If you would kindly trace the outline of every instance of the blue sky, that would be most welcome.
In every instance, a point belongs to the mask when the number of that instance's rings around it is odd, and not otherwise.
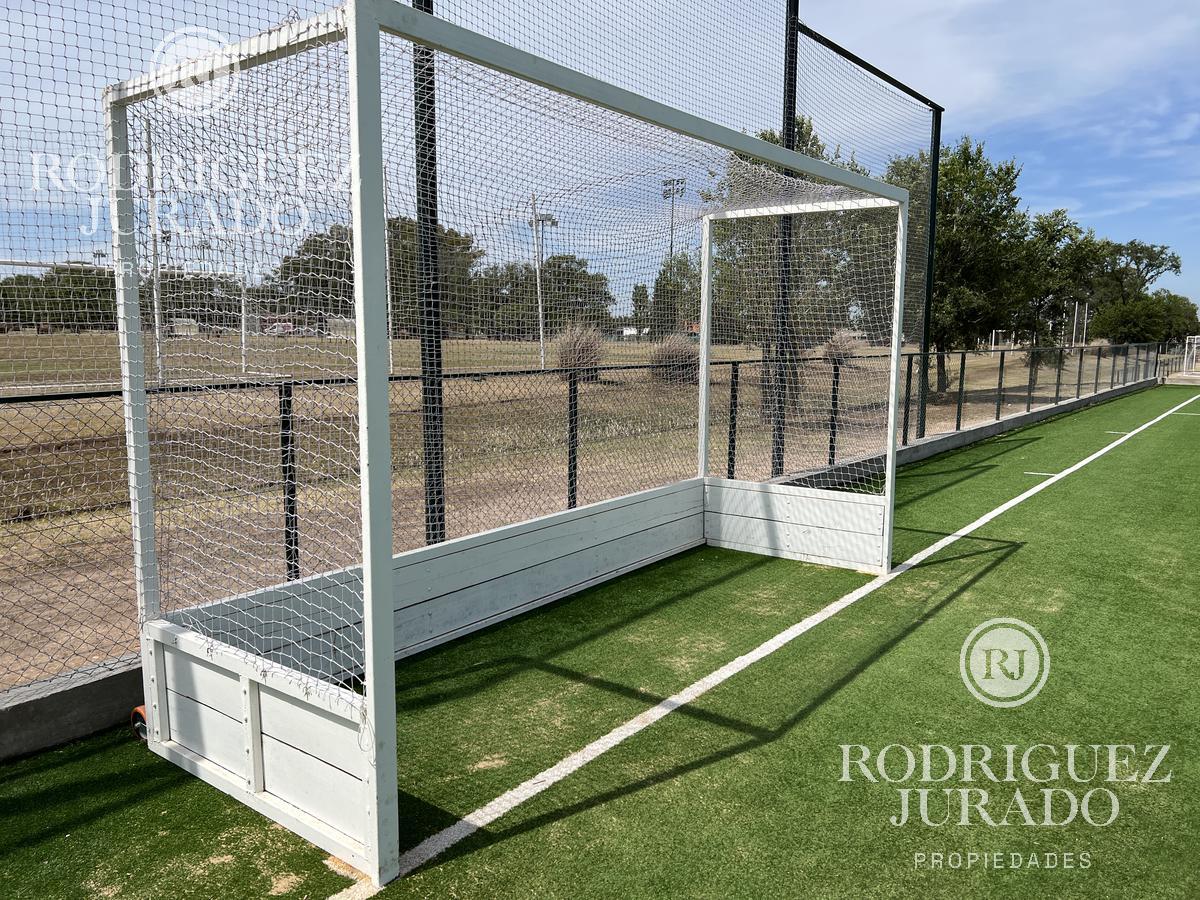
[[[1183,276],[1162,278],[1160,285],[1200,300],[1200,4],[1175,0],[1040,0],[973,0],[840,3],[833,0],[801,0],[801,19],[947,107],[942,133],[949,140],[965,132],[985,141],[993,158],[1015,157],[1024,166],[1020,193],[1034,212],[1064,207],[1085,226],[1115,240],[1139,239],[1172,245],[1183,257]]]

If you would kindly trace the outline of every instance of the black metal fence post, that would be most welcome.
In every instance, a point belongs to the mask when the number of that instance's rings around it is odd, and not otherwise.
[[[578,387],[579,381],[578,370],[569,371],[568,380],[567,428],[567,509],[576,508],[577,502],[579,424]]]
[[[1038,357],[1036,351],[1031,350],[1028,355],[1029,377],[1028,375],[1025,411],[1027,412],[1031,411],[1033,393],[1038,369]]]
[[[1097,356],[1093,389],[1093,395],[1099,392],[1100,373],[1103,353],[1101,347],[1096,347]]]
[[[1117,355],[1116,350],[1114,347],[1111,351],[1110,380],[1110,390],[1115,387],[1116,381],[1116,375]]]
[[[789,332],[788,313],[791,297],[791,269],[793,249],[793,216],[780,216],[778,229],[779,249],[778,282],[773,305],[772,328],[775,353],[773,377],[771,471],[772,478],[783,474],[786,435],[787,385],[795,359]],[[796,146],[796,107],[799,28],[799,0],[787,0],[785,16],[785,41],[783,65],[783,99],[781,142],[785,149],[794,150]],[[783,175],[790,177],[796,174],[790,170],[784,170]]]
[[[907,445],[909,440],[910,404],[913,369],[913,355],[909,354],[907,362],[907,371],[905,385],[902,432],[902,445]]]
[[[415,43],[413,59],[414,101],[414,164],[416,180],[417,284],[419,322],[426,544],[434,544],[446,539],[444,410],[441,298],[439,267],[438,179],[436,113],[436,61],[433,49]],[[429,14],[433,13],[433,0],[414,0],[414,9]]]
[[[1062,372],[1064,361],[1064,351],[1060,347],[1057,354],[1055,396],[1054,403],[1057,404],[1061,401],[1061,394]]]
[[[956,412],[955,431],[961,430],[965,386],[966,364],[966,353],[964,350],[960,355],[960,362],[958,383],[957,404]]]
[[[1077,380],[1076,399],[1081,398],[1082,382],[1082,378],[1084,363],[1084,359],[1085,355],[1084,348],[1080,348],[1079,353],[1079,357],[1077,371]]]
[[[281,382],[277,385],[280,422],[280,448],[284,509],[284,547],[287,581],[296,581],[300,576],[298,510],[297,509],[297,483],[293,386],[291,382]]]
[[[921,343],[922,359],[917,438],[921,439],[926,435],[930,374],[930,324],[932,309],[935,267],[935,255],[937,224],[937,201],[939,181],[942,110],[940,106],[930,103],[931,117],[929,212],[929,224],[927,236],[926,271]]]
[[[997,393],[995,409],[995,418],[1000,420],[1002,413],[1002,407],[1004,391],[1004,382],[1006,351],[1002,349],[1000,352]]]
[[[729,415],[728,434],[727,471],[727,478],[735,479],[737,447],[737,422],[739,403],[739,363],[735,361],[731,366]]]
[[[840,362],[834,358],[831,362],[832,370],[832,382],[829,421],[828,465],[833,466],[836,458],[840,376]]]

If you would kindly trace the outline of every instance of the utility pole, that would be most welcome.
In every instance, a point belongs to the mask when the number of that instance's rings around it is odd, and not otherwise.
[[[548,226],[558,226],[558,220],[550,213],[537,213],[537,198],[535,193],[531,197],[531,208],[532,214],[529,222],[534,238],[534,257],[538,323],[540,368],[546,369],[545,321],[542,282],[543,244],[543,227]]]
[[[663,188],[662,197],[670,200],[669,252],[668,260],[674,256],[675,208],[675,198],[683,194],[685,189],[685,177],[663,179],[662,184]]]
[[[165,372],[163,348],[163,322],[161,296],[161,277],[159,211],[157,203],[157,186],[150,124],[147,122],[145,131],[146,165],[149,202],[149,217],[151,268],[151,304],[155,350],[156,373],[159,385],[165,383]],[[169,244],[170,234],[161,234],[161,242],[164,248]]]

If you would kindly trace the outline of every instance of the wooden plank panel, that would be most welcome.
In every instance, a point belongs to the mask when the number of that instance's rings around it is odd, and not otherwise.
[[[321,820],[356,840],[363,840],[366,812],[364,788],[361,780],[317,758],[264,734],[263,746],[264,787],[267,792]]]
[[[286,744],[360,779],[364,778],[366,767],[365,752],[359,748],[359,735],[356,723],[264,687],[260,691],[261,727],[263,734]]]
[[[675,521],[656,526],[528,568],[515,571],[467,589],[399,610],[396,623],[398,651],[412,645],[426,643],[448,633],[460,634],[537,604],[543,598],[564,596],[598,580],[637,567],[645,562],[703,542],[703,519],[699,513]]]
[[[694,490],[677,492],[661,497],[597,511],[587,516],[573,515],[535,531],[523,531],[459,553],[440,556],[434,560],[401,565],[398,556],[394,592],[398,609],[484,583],[514,571],[533,567],[626,535],[699,514],[703,508],[703,497],[698,486]]]
[[[806,553],[768,547],[761,545],[749,545],[727,540],[715,541],[709,540],[709,545],[731,550],[810,563],[823,566],[847,569],[873,575],[879,573],[879,568],[876,564],[857,563],[848,560],[834,559]]]
[[[730,487],[767,493],[773,493],[833,500],[844,503],[882,507],[886,501],[882,495],[870,494],[810,487],[800,485],[750,481],[712,477],[706,477],[704,480],[707,487]]]
[[[756,518],[836,530],[878,535],[883,532],[884,512],[882,503],[872,504],[843,502],[838,498],[813,496],[808,492],[793,492],[786,490],[763,491],[745,488],[740,485],[709,485],[706,496],[706,512]]]
[[[736,548],[756,552],[755,548],[819,557],[854,567],[880,567],[882,559],[882,536],[832,530],[745,517],[705,513],[705,537],[710,544],[729,547],[736,544]]]
[[[170,738],[198,755],[229,771],[239,778],[245,779],[247,756],[242,722],[184,695],[168,690],[168,705],[171,734]]]
[[[164,645],[164,666],[167,677],[167,689],[198,701],[223,713],[231,718],[240,720],[242,705],[241,687],[238,676],[223,669],[212,662],[188,654],[168,645]]]

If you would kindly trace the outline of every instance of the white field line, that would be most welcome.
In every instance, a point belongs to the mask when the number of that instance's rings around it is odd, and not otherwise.
[[[1200,416],[1200,413],[1184,412],[1179,412],[1174,415],[1193,416]]]
[[[774,652],[931,557],[1049,487],[1081,469],[1200,397],[1198,394],[1131,431],[1087,457],[1009,500],[962,528],[915,554],[911,558],[790,627],[611,731],[410,849],[400,857],[399,876],[410,873],[477,831],[498,819],[677,709],[694,701],[718,685]]]
[[[1106,431],[1105,434],[1116,435],[1127,435],[1133,432],[1115,431]]]
[[[1053,477],[1055,473],[1037,472],[1028,471],[1023,473],[1024,475]]]

